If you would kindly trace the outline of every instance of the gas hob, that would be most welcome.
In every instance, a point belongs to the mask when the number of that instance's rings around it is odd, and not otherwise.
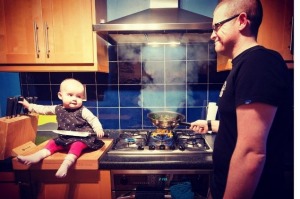
[[[173,130],[173,131],[166,129],[144,129],[142,130],[124,130],[110,131],[106,133],[109,138],[113,138],[114,142],[112,148],[108,151],[108,155],[179,155],[207,153],[211,153],[212,149],[207,142],[204,135],[197,134],[190,130]]]

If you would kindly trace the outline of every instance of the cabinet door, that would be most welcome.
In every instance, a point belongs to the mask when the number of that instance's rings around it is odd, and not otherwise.
[[[61,179],[57,179],[55,176],[56,170],[36,170],[32,172],[32,182],[33,188],[36,192],[36,198],[43,199],[51,199],[55,198],[60,199],[70,199],[68,198],[77,199],[83,199],[87,198],[98,199],[111,199],[111,186],[110,171],[86,170],[70,170],[65,178]]]
[[[93,18],[93,11],[92,0],[25,0],[0,0],[0,39],[1,43],[0,48],[0,63],[3,64],[57,64],[68,64],[67,69],[72,64],[89,64],[90,67],[94,62],[94,34],[92,30]],[[43,67],[43,65],[32,65],[35,67]]]
[[[264,14],[262,23],[259,32],[258,39],[258,43],[259,43],[268,48],[273,49],[279,52],[283,56],[284,60],[293,60],[293,56],[290,50],[291,42],[292,24],[294,12],[293,0],[261,0],[264,10]]]
[[[39,50],[43,48],[43,37],[41,24],[42,20],[41,3],[39,0],[0,0],[0,39],[1,43],[0,48],[0,63],[36,63],[40,58],[40,54]]]
[[[14,173],[12,172],[2,172],[1,170],[0,175],[0,194],[1,192],[0,198],[4,198],[6,197],[12,199],[19,199],[20,197],[19,186],[17,182],[16,184]]]
[[[94,63],[93,52],[93,36],[92,25],[93,21],[92,10],[92,0],[51,0],[53,1],[46,0],[42,0],[42,9],[43,21],[45,32],[45,48],[44,54],[46,63]]]

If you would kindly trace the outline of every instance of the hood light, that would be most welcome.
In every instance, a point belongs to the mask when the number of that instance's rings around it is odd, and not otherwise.
[[[149,42],[146,44],[155,46],[158,45],[169,45],[174,46],[182,44],[179,42]]]

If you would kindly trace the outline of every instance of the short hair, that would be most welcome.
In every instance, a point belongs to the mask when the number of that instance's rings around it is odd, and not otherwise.
[[[217,8],[223,5],[227,8],[228,17],[244,12],[247,14],[247,17],[250,21],[250,30],[253,36],[254,35],[256,39],[257,37],[259,28],[261,24],[263,16],[263,9],[260,0],[223,0],[217,5],[216,9]]]

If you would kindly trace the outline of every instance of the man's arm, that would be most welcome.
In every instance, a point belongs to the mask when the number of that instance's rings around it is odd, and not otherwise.
[[[266,147],[269,131],[276,113],[277,108],[273,106],[261,103],[252,103],[254,104],[243,105],[239,106],[236,111],[237,115],[237,126],[238,132],[237,139],[237,143],[231,159],[227,181],[226,187],[224,195],[224,199],[236,199],[238,198],[243,199],[252,198],[261,175],[264,165],[266,157]]]

